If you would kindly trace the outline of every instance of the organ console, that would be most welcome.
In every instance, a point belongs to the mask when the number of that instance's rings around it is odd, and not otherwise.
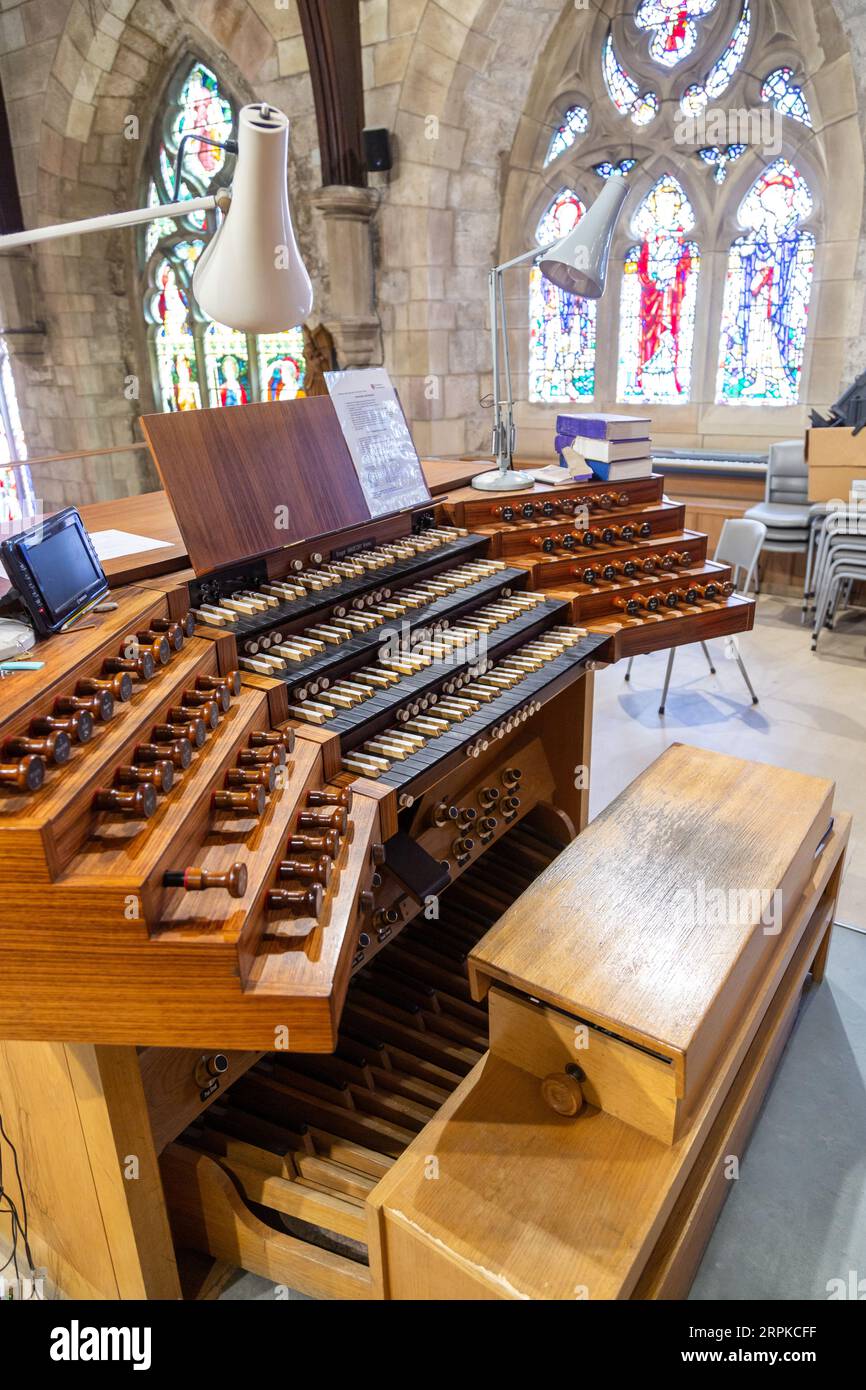
[[[187,1250],[247,1268],[319,1298],[572,1298],[579,1283],[594,1297],[673,1297],[686,1290],[722,1195],[712,1166],[743,1137],[791,1022],[804,975],[822,973],[849,820],[831,812],[831,784],[676,745],[588,827],[593,670],[622,657],[750,629],[755,612],[653,477],[600,493],[590,483],[532,490],[503,504],[465,488],[406,507],[373,507],[359,483],[327,397],[145,421],[193,566],[113,591],[118,607],[40,645],[44,668],[3,683],[0,716],[0,1109],[20,1148],[24,1186],[56,1196],[33,1204],[30,1240],[40,1264],[72,1296],[178,1298]],[[783,889],[786,931],[767,936],[754,913],[719,943],[705,924],[683,937],[670,929],[670,895],[701,875]],[[424,1183],[419,1155],[447,1155],[439,1183]],[[274,529],[274,514],[289,496],[292,531]],[[126,1183],[121,1162],[137,1154],[142,1181]]]

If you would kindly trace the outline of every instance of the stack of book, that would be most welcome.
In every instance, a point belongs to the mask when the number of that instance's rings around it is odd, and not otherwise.
[[[555,447],[563,461],[572,464],[581,456],[596,477],[606,482],[615,482],[649,477],[652,471],[650,427],[652,421],[647,417],[594,413],[572,413],[558,415]]]

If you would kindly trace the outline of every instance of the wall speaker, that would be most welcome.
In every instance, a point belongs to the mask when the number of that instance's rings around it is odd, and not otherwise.
[[[392,161],[389,130],[385,128],[364,128],[363,135],[366,165],[369,172],[389,172],[392,167]]]

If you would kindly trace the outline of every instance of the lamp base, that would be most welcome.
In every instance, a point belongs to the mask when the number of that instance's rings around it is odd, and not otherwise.
[[[513,491],[530,489],[534,487],[534,482],[531,476],[519,471],[513,470],[501,471],[496,469],[475,476],[472,480],[471,486],[479,490],[490,491]]]

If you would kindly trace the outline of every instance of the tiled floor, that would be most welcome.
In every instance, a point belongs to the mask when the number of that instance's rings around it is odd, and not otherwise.
[[[657,715],[667,656],[663,652],[635,659],[630,682],[625,683],[626,663],[620,662],[597,675],[591,778],[591,815],[595,815],[672,742],[684,742],[836,780],[836,806],[854,814],[854,827],[839,911],[840,919],[866,927],[866,614],[840,624],[839,631],[822,633],[817,654],[810,652],[810,634],[801,625],[798,605],[769,598],[760,600],[757,627],[738,638],[740,650],[760,702],[753,706],[735,661],[726,658],[724,641],[710,644],[718,674],[711,676],[699,645],[678,650],[664,717]]]
[[[866,1272],[866,934],[837,929],[824,986],[806,993],[801,1013],[691,1292],[692,1300],[827,1299],[832,1279],[855,1284]],[[666,658],[662,653],[636,660],[628,685],[623,662],[598,674],[590,805],[594,816],[672,741],[685,742],[836,779],[836,805],[853,813],[855,820],[839,919],[866,928],[866,617],[843,621],[837,632],[822,635],[818,656],[813,654],[796,605],[762,598],[756,629],[740,638],[740,648],[761,702],[753,707],[735,662],[725,658],[723,642],[716,643],[717,676],[710,676],[700,647],[678,651],[665,717],[656,713]],[[274,1297],[272,1284],[241,1273],[223,1297],[263,1299]]]

